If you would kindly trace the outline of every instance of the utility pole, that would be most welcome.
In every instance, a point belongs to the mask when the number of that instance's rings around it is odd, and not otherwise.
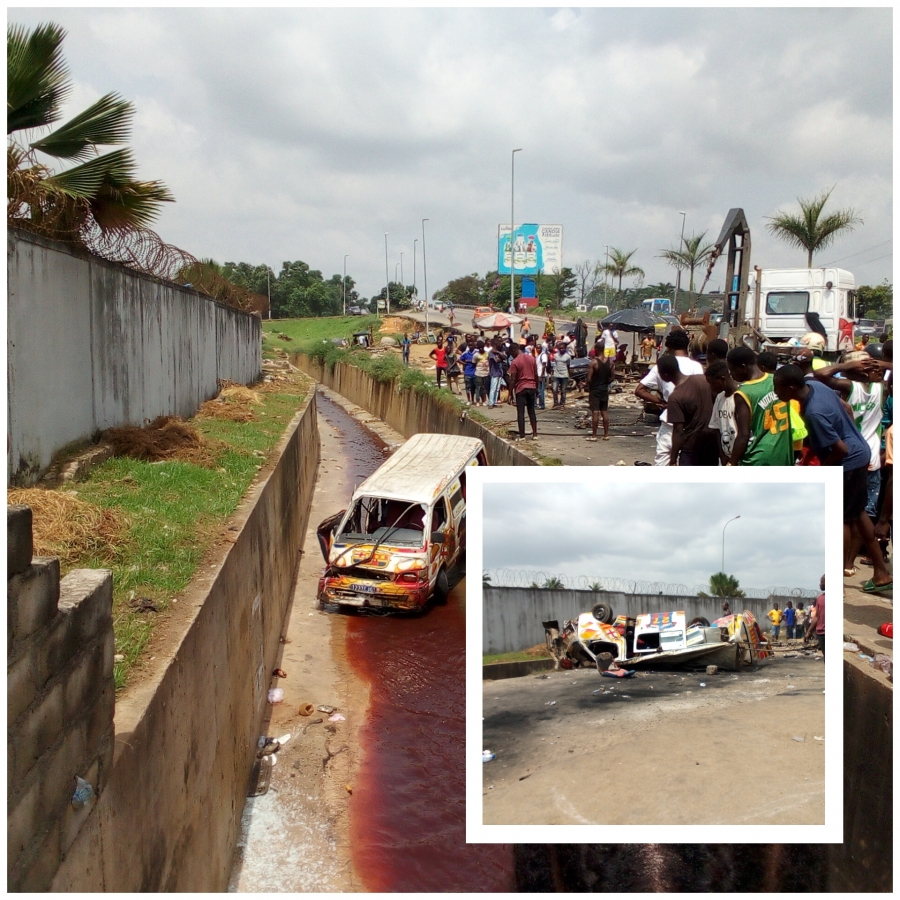
[[[427,262],[426,255],[425,232],[425,222],[429,221],[428,217],[422,219],[423,265],[423,269],[425,296],[425,330],[426,340],[428,339],[429,329],[428,315],[429,301],[427,286]]]
[[[510,244],[510,299],[509,314],[515,314],[514,285],[514,270],[515,266],[514,251],[514,233],[515,229],[514,212],[514,173],[515,153],[521,152],[522,148],[512,149],[511,158],[511,199]]]
[[[385,243],[385,256],[386,278],[386,308],[385,306],[386,315],[390,315],[390,302],[389,285],[388,252],[388,241],[387,243],[388,233],[384,233]],[[376,300],[376,309],[378,304]]]
[[[343,273],[342,292],[343,314],[346,318],[346,262],[349,254],[345,254],[343,260]]]
[[[673,305],[672,314],[676,314],[677,302],[680,286],[681,267],[679,266],[676,271],[676,282]],[[682,222],[679,252],[683,252],[684,248],[684,242],[683,238],[686,214],[683,210],[678,212],[682,215]]]
[[[417,301],[418,294],[417,296],[416,266],[416,246],[418,242],[418,239],[414,239],[414,269],[413,276],[414,295]]]
[[[267,265],[267,287],[268,309],[268,317],[270,321],[272,317],[271,312],[271,304],[270,281],[270,270]]]

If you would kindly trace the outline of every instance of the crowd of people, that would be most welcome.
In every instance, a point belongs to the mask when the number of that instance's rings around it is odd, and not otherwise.
[[[844,570],[848,577],[856,573],[856,561],[862,551],[874,572],[863,588],[872,593],[892,590],[892,577],[882,560],[892,523],[893,410],[892,405],[892,339],[847,352],[841,362],[831,364],[824,359],[825,341],[818,333],[808,333],[781,363],[773,352],[758,353],[746,346],[730,348],[723,339],[710,340],[705,347],[705,365],[689,356],[690,336],[684,329],[674,329],[657,350],[657,361],[635,387],[636,397],[660,413],[654,463],[658,466],[841,466],[843,470]],[[588,357],[588,366],[580,370],[578,384],[587,392],[591,414],[591,441],[596,441],[601,420],[604,440],[609,440],[609,394],[621,345],[615,330],[599,324],[593,346],[587,350],[587,329],[580,320],[575,330],[559,338],[551,315],[542,335],[533,334],[526,318],[518,341],[509,336],[465,335],[457,348],[455,335],[441,336],[430,354],[435,361],[437,383],[458,391],[460,375],[469,405],[494,407],[503,401],[517,406],[518,439],[524,439],[527,415],[532,439],[537,436],[537,410],[546,409],[548,386],[554,408],[564,409],[574,360]],[[651,337],[645,352],[653,352]]]
[[[787,601],[783,609],[774,601],[772,609],[768,611],[767,616],[771,625],[771,632],[774,640],[778,641],[781,636],[781,628],[784,627],[786,640],[802,640],[804,645],[810,645],[814,643],[824,658],[825,652],[825,578],[823,574],[820,580],[820,592],[815,601],[806,609],[803,601],[798,601],[795,608],[791,600]]]

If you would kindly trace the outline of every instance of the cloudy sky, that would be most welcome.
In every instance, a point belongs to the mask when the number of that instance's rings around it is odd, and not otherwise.
[[[761,589],[773,586],[816,589],[824,569],[824,486],[807,484],[649,485],[607,483],[601,486],[582,484],[526,485],[488,483],[484,484],[483,566],[487,569],[519,569],[535,572],[683,584],[690,588],[707,583],[710,575],[721,570],[722,529],[731,518],[741,516],[726,528],[726,569],[745,587]],[[521,499],[525,496],[541,497],[524,517],[521,513]]]
[[[166,181],[178,199],[156,223],[161,236],[198,256],[267,263],[277,270],[284,259],[303,259],[328,276],[340,271],[344,255],[364,297],[378,292],[385,279],[384,232],[392,280],[402,251],[405,280],[411,282],[416,237],[418,287],[422,292],[422,220],[425,216],[429,293],[457,276],[496,268],[496,225],[510,218],[510,150],[524,148],[516,157],[516,220],[564,225],[564,265],[602,257],[605,245],[632,251],[649,284],[675,277],[655,254],[677,243],[684,210],[687,234],[703,230],[714,240],[730,207],[744,207],[752,228],[752,263],[766,267],[805,266],[805,257],[765,233],[765,217],[834,185],[833,208],[854,207],[866,223],[815,259],[818,264],[840,262],[864,285],[891,276],[892,143],[891,94],[892,20],[891,9],[272,9],[35,9],[8,9],[9,21],[31,25],[52,19],[69,30],[65,51],[76,85],[68,111],[76,112],[107,91],[117,91],[137,104],[134,141],[142,177]],[[720,262],[708,287],[723,287],[724,263]]]

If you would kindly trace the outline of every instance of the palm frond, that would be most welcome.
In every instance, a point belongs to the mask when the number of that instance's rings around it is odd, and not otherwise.
[[[87,109],[56,130],[31,144],[32,148],[61,159],[84,159],[89,157],[94,145],[106,145],[123,143],[128,139],[134,108],[132,104],[114,93],[110,93],[101,98]]]
[[[31,32],[19,25],[8,26],[8,47],[7,120],[8,134],[20,130],[46,126],[57,120],[61,105],[69,91],[68,70],[61,53],[61,45],[66,33],[59,25],[50,23],[39,25]]]
[[[129,149],[121,149],[90,160],[89,161],[48,178],[48,182],[57,189],[74,197],[79,197],[91,200],[96,197],[102,185],[109,180],[113,182],[126,182],[132,179],[136,171],[136,164]]]

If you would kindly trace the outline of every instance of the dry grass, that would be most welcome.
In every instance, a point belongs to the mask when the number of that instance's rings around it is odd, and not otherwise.
[[[202,404],[196,415],[200,418],[209,418],[220,419],[237,422],[248,422],[253,421],[255,417],[251,407],[262,404],[263,400],[260,393],[245,386],[224,381],[220,385],[220,391],[217,397]]]
[[[399,333],[403,333],[407,331],[412,331],[414,324],[411,320],[399,317],[386,317],[383,321],[377,333],[393,335]]]
[[[125,456],[147,462],[177,460],[211,468],[215,463],[210,447],[197,430],[180,418],[163,416],[156,419],[145,428],[131,427],[109,428],[102,437],[113,446],[116,456]]]
[[[86,557],[94,557],[111,561],[126,542],[127,518],[117,511],[101,508],[77,498],[73,493],[35,488],[7,490],[8,504],[22,504],[32,508],[33,521],[34,555],[39,556],[59,557],[63,569],[73,566]]]

